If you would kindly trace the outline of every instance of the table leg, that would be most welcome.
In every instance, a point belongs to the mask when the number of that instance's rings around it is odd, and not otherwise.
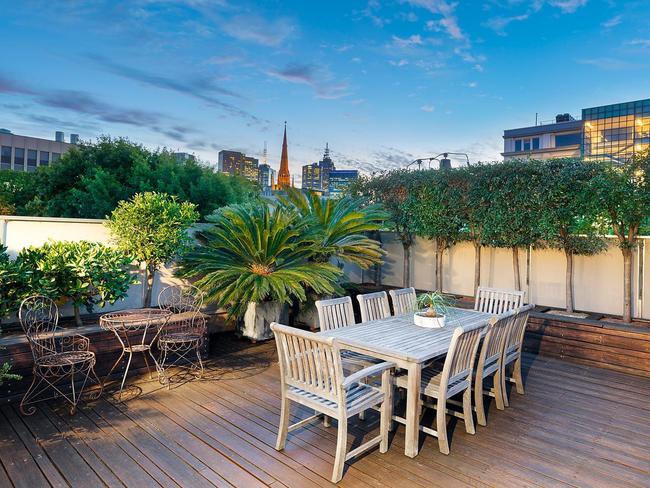
[[[411,363],[408,367],[408,380],[406,410],[405,454],[407,456],[413,458],[418,455],[419,445],[419,424],[420,402],[421,372],[421,364],[417,363]]]

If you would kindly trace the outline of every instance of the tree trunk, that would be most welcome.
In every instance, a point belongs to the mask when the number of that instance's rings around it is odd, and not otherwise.
[[[443,280],[442,270],[443,262],[444,245],[437,241],[436,244],[436,254],[435,277],[435,289],[440,292],[442,292]]]
[[[566,268],[565,285],[566,289],[565,293],[566,307],[566,311],[570,313],[574,312],[573,282],[573,265],[574,257],[572,251],[565,250],[566,262]]]
[[[376,287],[380,287],[382,283],[382,263],[380,262],[374,266],[374,280]],[[373,238],[377,241],[381,243],[381,234],[377,231],[375,232],[374,233]]]
[[[156,269],[155,266],[147,264],[146,269],[145,292],[144,307],[152,307],[152,292],[155,273]]]
[[[403,242],[403,287],[405,288],[410,287],[410,270],[411,248],[411,243]]]
[[[76,325],[80,327],[83,325],[80,315],[80,310],[79,305],[75,304],[73,304],[74,313],[75,321]]]
[[[521,291],[521,281],[519,263],[519,248],[515,246],[512,248],[513,266],[514,274],[515,288],[517,291]]]
[[[628,246],[621,249],[624,261],[624,300],[623,321],[629,324],[632,320],[632,311],[631,309],[632,301],[632,250]]]
[[[481,249],[482,247],[478,241],[474,241],[475,258],[474,275],[474,291],[476,295],[479,285],[480,287],[481,275]]]

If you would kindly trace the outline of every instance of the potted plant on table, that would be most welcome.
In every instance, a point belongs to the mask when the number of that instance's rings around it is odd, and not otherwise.
[[[417,297],[417,303],[420,311],[416,312],[414,316],[415,324],[422,327],[435,328],[439,328],[444,327],[446,317],[448,310],[451,305],[451,301],[449,297],[437,291],[422,294]]]

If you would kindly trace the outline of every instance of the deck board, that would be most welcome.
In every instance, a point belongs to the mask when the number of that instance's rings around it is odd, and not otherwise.
[[[14,404],[0,409],[0,485],[33,488],[43,486],[192,486],[300,488],[332,486],[330,480],[337,430],[317,423],[290,434],[285,451],[277,452],[274,447],[280,410],[279,379],[273,343],[255,344],[226,340],[218,344],[203,381],[174,385],[170,391],[147,378],[138,378],[139,396],[119,404],[107,397],[82,407],[72,418],[61,405],[51,401],[32,417],[23,417]],[[466,434],[462,422],[450,421],[451,455],[439,454],[435,438],[421,437],[421,452],[414,460],[403,456],[404,430],[401,426],[392,433],[389,451],[383,455],[375,451],[349,463],[340,486],[349,487],[582,487],[650,487],[650,380],[552,358],[525,355],[526,395],[511,394],[511,407],[500,412],[490,403],[487,427],[478,428],[476,436]],[[353,420],[347,436],[351,445],[376,434],[379,416],[371,411],[365,421]],[[292,410],[294,421],[312,414],[306,408]]]

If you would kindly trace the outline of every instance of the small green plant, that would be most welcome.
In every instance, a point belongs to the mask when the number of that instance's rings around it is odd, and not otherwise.
[[[452,306],[453,300],[449,297],[437,291],[432,292],[420,294],[417,298],[417,302],[419,309],[423,310],[426,316],[430,317],[445,316],[450,306]]]

